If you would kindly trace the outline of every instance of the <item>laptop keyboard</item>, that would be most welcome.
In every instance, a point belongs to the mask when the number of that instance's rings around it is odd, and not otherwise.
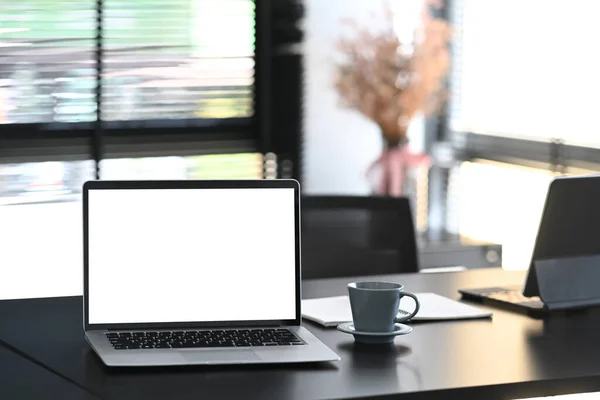
[[[173,348],[177,349],[192,348],[220,348],[243,347],[284,346],[301,345],[305,344],[295,334],[288,329],[273,329],[243,329],[209,330],[163,331],[106,332],[106,337],[115,349],[119,350],[136,349],[164,349]]]

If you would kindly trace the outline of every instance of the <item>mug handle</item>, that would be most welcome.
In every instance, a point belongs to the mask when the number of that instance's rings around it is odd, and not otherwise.
[[[411,293],[407,292],[401,292],[400,295],[400,299],[404,296],[406,296],[410,297],[414,300],[415,304],[415,310],[410,315],[400,318],[396,317],[394,320],[395,323],[400,323],[405,322],[409,320],[415,316],[418,312],[420,308],[420,303],[415,295]]]

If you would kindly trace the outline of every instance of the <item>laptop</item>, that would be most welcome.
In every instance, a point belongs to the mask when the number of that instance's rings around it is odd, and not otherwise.
[[[580,260],[590,256],[600,255],[600,205],[600,175],[583,175],[585,176],[559,177],[553,179],[549,186],[526,280],[524,285],[503,287],[493,287],[459,290],[464,299],[478,301],[496,305],[507,306],[516,310],[523,311],[533,316],[547,314],[550,310],[540,297],[536,274],[535,263],[546,262],[563,259]]]
[[[339,356],[301,325],[300,210],[299,184],[293,180],[267,180],[233,181],[89,181],[83,186],[84,255],[84,328],[86,340],[105,365],[114,367],[322,362],[340,360]]]

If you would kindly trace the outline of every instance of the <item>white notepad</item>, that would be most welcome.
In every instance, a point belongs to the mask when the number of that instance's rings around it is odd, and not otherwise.
[[[492,313],[433,293],[415,293],[421,303],[420,312],[412,319],[416,321],[427,321],[490,318]],[[318,323],[327,327],[336,326],[341,323],[351,321],[352,317],[348,295],[333,297],[302,300],[302,316],[307,319]],[[414,309],[414,302],[409,298],[403,298],[400,309],[410,314]]]

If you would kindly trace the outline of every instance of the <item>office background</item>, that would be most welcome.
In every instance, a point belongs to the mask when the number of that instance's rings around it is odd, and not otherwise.
[[[340,20],[347,16],[377,27],[384,2],[357,0],[156,0],[141,2],[130,0],[26,0],[0,4],[0,250],[0,298],[79,295],[81,282],[81,183],[88,179],[142,179],[297,178],[307,195],[343,195],[372,196],[373,190],[365,172],[382,150],[383,143],[377,126],[359,113],[339,106],[334,84],[336,42],[345,30]],[[594,121],[598,63],[593,48],[593,16],[598,6],[592,1],[540,1],[446,0],[436,14],[448,21],[456,32],[450,44],[451,65],[447,80],[448,100],[437,114],[413,118],[408,132],[412,149],[430,155],[432,165],[414,175],[411,194],[416,229],[422,238],[436,237],[437,248],[446,239],[466,248],[484,249],[482,263],[501,263],[505,269],[526,269],[548,183],[553,176],[597,172],[598,144]],[[414,1],[398,1],[398,28],[417,23]],[[453,257],[449,263],[458,266],[468,261]]]

